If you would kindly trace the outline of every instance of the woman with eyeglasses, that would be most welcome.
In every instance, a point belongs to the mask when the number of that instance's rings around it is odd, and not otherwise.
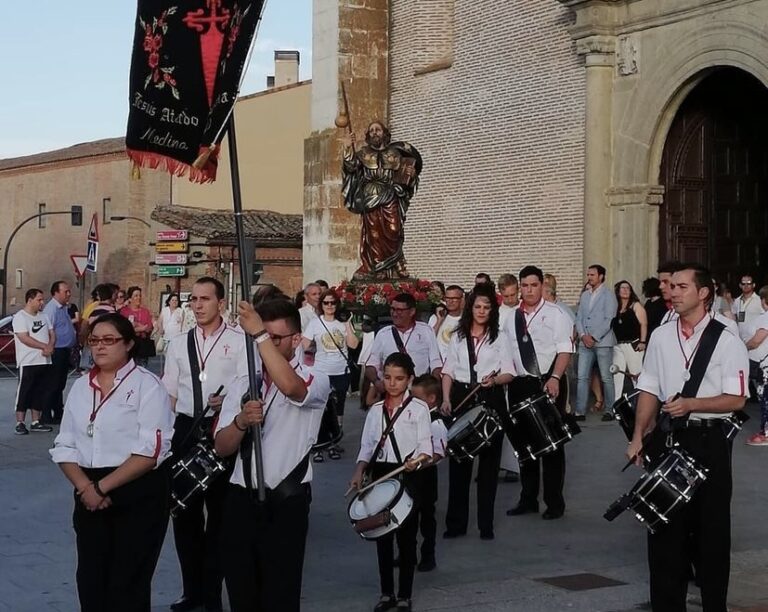
[[[162,464],[169,455],[173,426],[173,413],[169,397],[162,384],[153,374],[135,364],[131,356],[136,338],[134,328],[127,319],[115,313],[100,316],[94,323],[87,339],[96,366],[74,383],[66,402],[61,428],[50,454],[74,488],[74,525],[78,560],[76,577],[81,610],[85,612],[120,611],[150,611],[151,581],[166,532],[169,512],[169,477]]]
[[[350,384],[349,349],[357,348],[359,341],[349,320],[341,321],[339,315],[340,300],[334,291],[329,289],[323,292],[316,308],[318,316],[311,320],[303,333],[302,341],[304,350],[308,350],[314,342],[316,348],[314,369],[328,376],[334,392],[331,397],[334,404],[331,409],[335,409],[340,429],[342,425],[346,395]],[[336,460],[340,458],[340,448],[334,444],[328,451],[329,458]],[[323,462],[323,456],[319,451],[313,458],[314,462]]]

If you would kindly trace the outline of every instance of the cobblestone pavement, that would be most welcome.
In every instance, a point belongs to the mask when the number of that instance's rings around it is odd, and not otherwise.
[[[416,574],[414,610],[440,612],[463,610],[615,612],[648,609],[644,528],[627,514],[608,524],[601,516],[610,502],[629,489],[640,474],[635,468],[620,474],[625,443],[618,427],[591,415],[581,434],[567,446],[566,515],[561,521],[542,521],[539,515],[506,517],[504,511],[516,503],[520,484],[500,483],[496,509],[496,540],[485,542],[472,525],[467,537],[450,541],[438,540],[437,571]],[[13,402],[16,380],[0,378],[0,405],[7,407],[0,431],[0,506],[4,520],[0,526],[0,611],[24,612],[73,611],[78,609],[74,580],[76,557],[71,523],[72,491],[59,471],[50,461],[47,453],[53,434],[13,435]],[[362,417],[355,400],[348,401],[346,452],[341,460],[316,465],[303,594],[305,612],[358,612],[371,610],[379,595],[374,543],[361,541],[350,528],[342,495],[353,466]],[[764,517],[768,502],[768,487],[764,469],[768,464],[768,448],[746,447],[743,432],[734,446],[733,546],[730,609],[742,612],[768,612],[768,535]],[[153,610],[164,610],[180,593],[180,580],[170,531],[153,581]],[[552,585],[540,579],[579,574],[594,574],[620,583],[595,588],[588,576],[576,581],[583,590],[571,590]],[[439,537],[444,516],[447,493],[447,465],[440,466]],[[691,591],[689,610],[700,610],[696,592]],[[756,420],[747,423],[751,434]],[[755,417],[756,405],[747,409]]]

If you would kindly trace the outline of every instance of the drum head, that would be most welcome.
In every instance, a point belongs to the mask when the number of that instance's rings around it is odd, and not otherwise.
[[[387,479],[378,484],[364,494],[361,499],[359,494],[354,498],[350,504],[349,511],[349,518],[354,521],[360,520],[379,513],[391,506],[393,501],[401,491],[402,487],[402,483],[396,479]]]
[[[449,429],[447,435],[447,439],[449,443],[453,439],[460,433],[466,429],[470,424],[475,422],[479,416],[483,413],[485,407],[477,406],[470,409],[456,420]]]

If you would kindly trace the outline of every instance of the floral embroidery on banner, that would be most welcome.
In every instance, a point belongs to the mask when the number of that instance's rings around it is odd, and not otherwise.
[[[163,89],[169,87],[174,98],[180,99],[177,83],[173,75],[176,66],[161,66],[161,57],[160,52],[163,45],[163,37],[168,31],[167,18],[176,13],[177,7],[170,7],[161,13],[160,17],[154,17],[151,25],[139,17],[138,21],[145,33],[143,47],[147,55],[147,64],[150,71],[144,83],[144,90],[152,83],[156,89]]]
[[[244,18],[251,9],[251,5],[248,6],[245,11],[242,11],[239,5],[235,4],[234,7],[234,12],[231,19],[229,31],[227,37],[227,48],[221,63],[222,69],[222,73],[226,72],[226,63],[232,54],[234,49],[234,46],[239,36],[242,22]]]

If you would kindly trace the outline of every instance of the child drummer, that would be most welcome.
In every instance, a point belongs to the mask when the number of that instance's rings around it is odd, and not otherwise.
[[[359,489],[367,471],[373,481],[405,463],[404,483],[414,502],[414,509],[398,529],[379,538],[376,542],[381,590],[382,595],[373,612],[382,612],[393,609],[402,612],[410,612],[413,580],[416,562],[417,530],[416,512],[423,495],[423,472],[417,471],[431,461],[432,453],[430,414],[427,404],[413,396],[408,389],[414,378],[414,365],[409,355],[397,352],[390,355],[383,363],[385,398],[372,406],[367,415],[363,429],[357,467],[350,481],[350,487]],[[400,553],[399,574],[399,587],[396,597],[394,585],[394,540],[396,536]],[[390,435],[382,437],[389,429]]]
[[[411,389],[413,396],[423,401],[428,405],[431,415],[432,459],[429,467],[425,468],[422,476],[424,488],[420,506],[418,512],[418,520],[422,538],[421,553],[417,569],[422,572],[428,572],[436,568],[435,553],[435,543],[437,526],[435,516],[435,506],[438,495],[438,476],[436,464],[446,456],[447,436],[447,429],[438,411],[442,401],[441,381],[431,374],[425,374],[414,379]]]

